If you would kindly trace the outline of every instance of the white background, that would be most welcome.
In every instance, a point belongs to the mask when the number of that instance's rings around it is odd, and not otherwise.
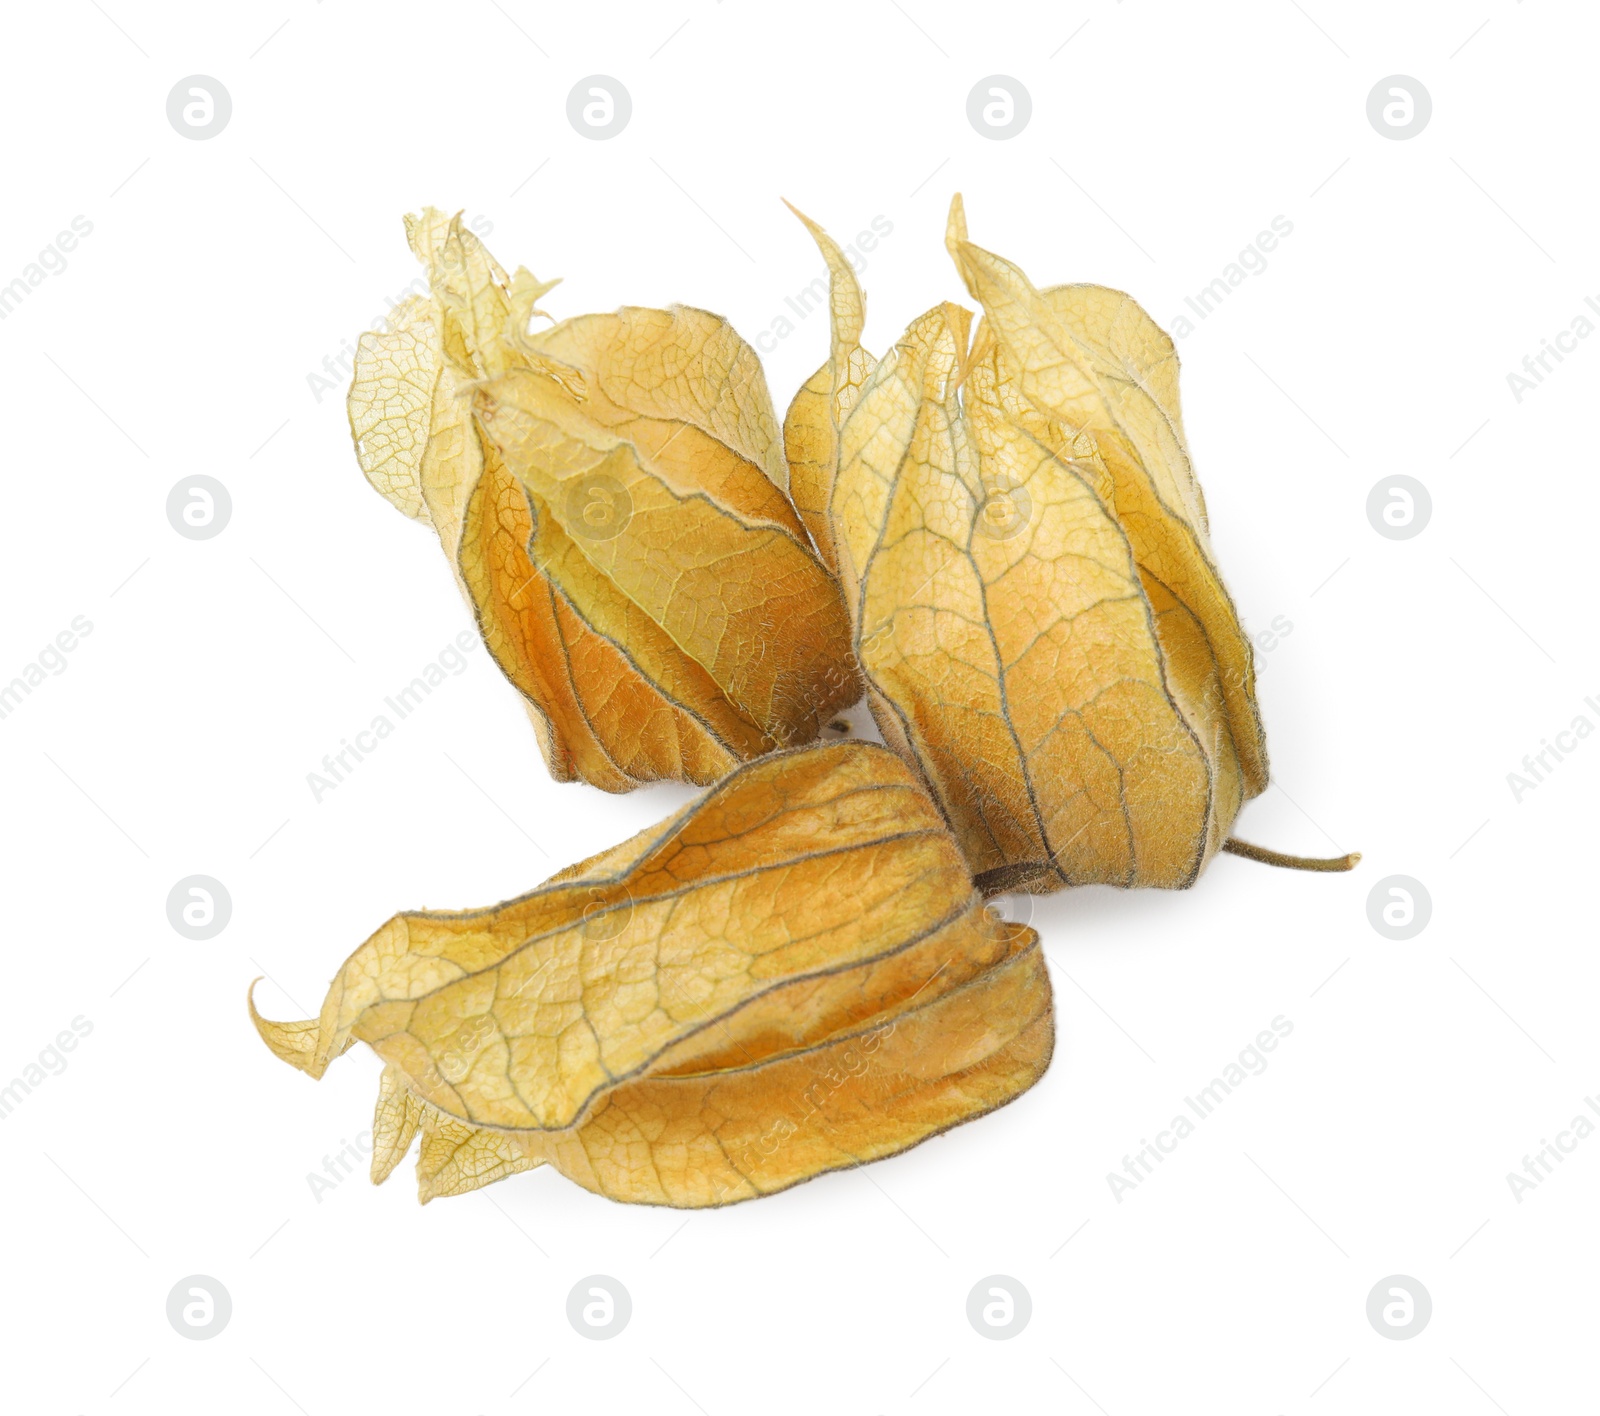
[[[1597,15],[1580,4],[1122,3],[542,4],[68,3],[7,10],[3,284],[81,213],[94,232],[0,324],[7,532],[0,680],[18,673],[78,614],[94,629],[0,727],[7,890],[0,1082],[20,1073],[79,1014],[93,1031],[3,1122],[5,1405],[32,1413],[648,1410],[903,1413],[1032,1408],[1084,1413],[1566,1412],[1593,1408],[1598,1136],[1518,1202],[1505,1178],[1597,1094],[1593,737],[1517,803],[1505,776],[1600,696],[1592,607],[1596,339],[1517,402],[1505,377],[1600,295],[1595,176]],[[358,1177],[315,1199],[306,1175],[369,1124],[378,1064],[361,1048],[314,1085],[267,1054],[244,1014],[251,977],[268,1016],[311,1016],[337,963],[394,910],[488,905],[658,819],[688,794],[669,787],[618,798],[548,780],[520,705],[482,651],[320,804],[305,777],[470,622],[434,540],[367,487],[350,452],[341,392],[316,400],[307,379],[416,275],[399,218],[429,202],[492,222],[491,250],[565,283],[546,303],[556,315],[681,300],[725,313],[752,340],[822,268],[781,194],[846,239],[880,215],[894,225],[867,265],[868,345],[880,355],[916,313],[962,293],[940,243],[951,191],[964,191],[973,235],[1045,284],[1086,279],[1130,290],[1166,326],[1278,214],[1294,232],[1181,346],[1184,409],[1221,564],[1249,627],[1294,626],[1260,662],[1275,785],[1242,816],[1240,834],[1289,851],[1366,853],[1351,876],[1293,875],[1223,856],[1189,893],[1080,891],[1034,902],[1056,985],[1059,1041],[1048,1077],[1014,1105],[897,1159],[717,1213],[615,1207],[546,1170],[419,1209],[407,1164],[380,1190]],[[1293,1035],[1120,1204],[1105,1178],[1280,1013]],[[1414,1340],[1386,1341],[1366,1320],[1367,1292],[1388,1274],[1412,1275],[1433,1295],[1432,1323]],[[564,1317],[568,1289],[595,1272],[627,1285],[634,1318],[611,1342],[582,1339]],[[211,942],[181,938],[164,912],[173,882],[199,872],[225,882],[234,915]],[[1027,1286],[1034,1317],[1018,1338],[987,1342],[964,1315],[971,1285],[998,1272]],[[186,541],[165,520],[168,489],[199,473],[230,489],[233,520],[215,540]],[[1402,472],[1431,490],[1433,520],[1414,540],[1385,540],[1366,521],[1368,490]],[[567,123],[567,92],[591,73],[619,78],[634,101],[626,131],[595,143]],[[207,142],[179,137],[164,113],[170,87],[197,72],[228,87],[232,122]],[[1426,131],[1392,142],[1367,122],[1367,92],[1388,74],[1415,75],[1434,100]],[[1421,880],[1434,902],[1425,932],[1395,943],[1368,925],[1367,892],[1392,873]],[[171,1286],[199,1273],[227,1287],[234,1316],[214,1340],[185,1341],[164,1314]],[[967,122],[967,92],[992,73],[1019,79],[1034,101],[1026,131],[991,142]],[[779,411],[827,346],[813,316],[765,360]]]

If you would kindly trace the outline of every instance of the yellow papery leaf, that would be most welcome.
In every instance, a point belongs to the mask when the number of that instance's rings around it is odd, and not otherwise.
[[[1268,775],[1265,739],[1255,698],[1254,653],[1213,560],[1204,500],[1184,438],[1178,400],[1178,358],[1172,341],[1130,296],[1104,287],[1079,284],[1036,291],[1018,267],[968,242],[960,196],[953,201],[947,240],[959,269],[1008,357],[1006,365],[1022,396],[1040,413],[1093,436],[1110,474],[1108,503],[1126,531],[1153,602],[1171,601],[1188,613],[1169,650],[1185,694],[1195,703],[1219,697],[1246,799],[1264,791]]]
[[[893,1154],[1015,1098],[1044,1072],[1053,1044],[1052,998],[1036,934],[985,909],[936,807],[899,757],[874,744],[851,743],[776,753],[740,768],[665,823],[560,874],[535,892],[487,911],[396,915],[345,962],[315,1022],[255,1023],[274,1053],[314,1076],[357,1039],[386,1062],[374,1124],[373,1178],[383,1179],[420,1132],[419,1189],[423,1200],[470,1189],[545,1162],[585,1187],[618,1200],[698,1208],[774,1192],[829,1170]]]
[[[370,481],[404,512],[433,524],[497,664],[523,695],[552,776],[621,791],[665,777],[709,784],[737,762],[808,740],[861,690],[848,649],[848,620],[837,586],[787,497],[788,470],[759,359],[722,317],[682,306],[576,317],[535,333],[540,301],[556,285],[519,268],[511,279],[459,218],[430,208],[407,220],[408,240],[429,273],[430,297],[399,306],[388,330],[361,337],[349,402],[358,458]]]
[[[877,361],[859,343],[864,321],[864,301],[856,276],[843,252],[821,227],[791,206],[819,246],[829,270],[830,349],[828,360],[808,379],[793,399],[784,422],[785,451],[789,461],[789,493],[816,546],[830,570],[838,570],[828,508],[839,465],[839,431]]]
[[[466,377],[497,375],[512,366],[513,359],[503,340],[510,308],[505,272],[471,231],[462,225],[459,212],[452,217],[428,206],[420,217],[408,215],[405,220],[409,246],[426,270],[439,323],[444,353]]]
[[[969,312],[947,304],[922,315],[868,379],[842,427],[830,518],[859,661],[883,736],[923,772],[984,890],[1054,890],[1070,884],[1187,887],[1223,842],[1242,801],[1264,789],[1267,758],[1255,703],[1251,650],[1209,555],[1204,509],[1182,437],[1172,344],[1127,296],[1090,286],[1036,292],[1018,268],[968,243],[957,197],[947,242],[985,317],[969,342]]]
[[[819,560],[785,495],[761,470],[692,425],[639,417],[617,432],[593,416],[594,401],[577,402],[552,379],[524,371],[479,386],[473,407],[478,422],[541,515],[536,564],[551,586],[595,630],[632,655],[629,667],[653,693],[685,712],[734,760],[813,737],[832,715],[860,695],[848,658],[848,621],[836,583]],[[620,627],[629,615],[638,621],[634,637]]]
[[[516,343],[527,353],[565,365],[583,375],[581,398],[591,419],[627,438],[637,437],[661,451],[691,432],[690,446],[725,463],[729,490],[748,479],[733,472],[746,466],[757,468],[781,490],[787,489],[788,475],[772,404],[758,356],[722,316],[680,305],[664,310],[628,306],[612,314],[582,315],[535,334],[519,335]],[[675,451],[670,465],[685,468],[694,466],[693,454]]]
[[[359,340],[347,410],[360,466],[371,484],[403,513],[416,519],[430,520],[422,491],[422,466],[428,445],[442,357],[430,302],[413,296],[394,308],[386,331],[364,333]]]

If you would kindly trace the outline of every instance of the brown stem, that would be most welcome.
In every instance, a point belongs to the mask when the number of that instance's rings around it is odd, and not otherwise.
[[[1265,864],[1285,868],[1321,872],[1342,872],[1351,870],[1362,859],[1359,851],[1335,858],[1311,858],[1286,854],[1230,837],[1222,847],[1224,851]]]

